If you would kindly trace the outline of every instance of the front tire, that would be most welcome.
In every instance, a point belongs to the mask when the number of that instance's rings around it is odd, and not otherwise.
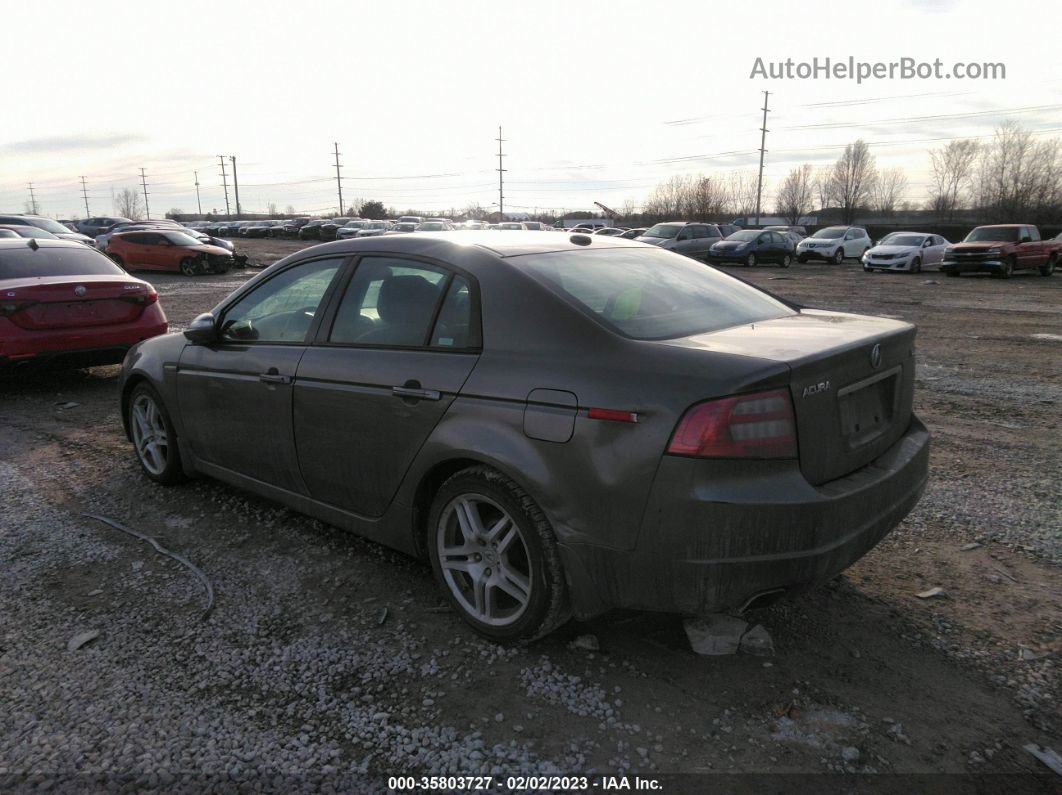
[[[180,261],[179,269],[182,274],[189,277],[197,275],[198,271],[197,263],[193,258],[187,257]]]
[[[1013,274],[1015,263],[1015,258],[1012,256],[1004,258],[1001,269],[997,272],[998,278],[1005,279],[1009,279]]]
[[[843,263],[844,259],[844,251],[843,247],[839,247],[835,253],[832,258],[832,260],[835,265],[839,265]]]
[[[746,258],[744,263],[746,267],[755,267],[757,264],[757,257],[755,253],[750,253]]]
[[[809,261],[809,257],[806,255],[800,254],[797,258],[798,263],[805,264]]]
[[[1039,274],[1044,277],[1049,277],[1054,273],[1056,266],[1057,254],[1052,254],[1049,258],[1048,262],[1038,267]]]
[[[784,254],[779,264],[781,268],[789,268],[792,263],[792,255],[788,254]]]
[[[921,259],[917,257],[912,261],[910,267],[910,271],[916,274],[921,273]]]
[[[497,642],[528,642],[547,634],[565,622],[570,616],[563,572],[555,536],[541,509],[522,488],[493,469],[480,466],[460,471],[444,482],[435,496],[428,518],[427,545],[436,582],[454,609],[475,631]]]
[[[167,486],[174,485],[187,479],[182,467],[177,435],[169,415],[157,391],[147,383],[141,383],[134,388],[130,396],[127,409],[128,424],[138,461],[145,474],[154,481]]]

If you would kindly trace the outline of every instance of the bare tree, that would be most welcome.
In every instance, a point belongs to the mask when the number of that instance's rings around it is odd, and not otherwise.
[[[114,210],[117,215],[134,220],[138,220],[142,217],[143,211],[143,201],[141,193],[134,189],[128,188],[124,188],[116,194],[114,200]]]
[[[274,218],[279,214],[278,205],[272,201],[267,204],[266,212],[267,210],[267,214],[270,218]]]
[[[867,206],[878,178],[874,158],[865,142],[860,139],[846,146],[844,152],[833,167],[831,178],[831,194],[838,203],[842,212],[842,222],[846,224],[852,223],[858,210]]]
[[[780,186],[776,202],[776,213],[785,218],[788,224],[795,225],[800,223],[801,219],[811,211],[815,196],[815,179],[813,167],[809,164],[803,164],[789,171]]]
[[[289,216],[293,216],[297,214],[295,207],[289,203],[285,210],[285,215]]]
[[[908,179],[901,168],[890,168],[882,171],[876,181],[873,191],[873,206],[876,211],[885,215],[893,215],[909,184]]]
[[[1062,213],[1062,176],[1058,169],[1060,157],[1059,139],[1035,141],[1030,132],[1009,119],[998,127],[992,141],[981,148],[976,168],[974,188],[975,202],[983,218],[988,221],[1034,221],[1039,223],[1055,221]]]
[[[962,205],[965,193],[970,184],[979,147],[976,141],[965,139],[952,141],[942,148],[930,152],[932,176],[928,207],[934,211],[939,221],[953,221],[955,213]]]
[[[757,195],[757,175],[754,171],[745,170],[730,173],[727,180],[729,207],[736,215],[748,218],[754,215],[756,207]]]
[[[690,180],[687,176],[675,175],[656,186],[646,201],[646,213],[661,218],[676,218],[684,212],[686,208]]]
[[[726,212],[728,195],[727,189],[720,180],[699,175],[689,181],[684,198],[685,210],[683,214],[691,220],[709,221],[717,218]]]
[[[832,184],[832,168],[823,166],[816,170],[814,178],[814,188],[819,210],[823,210],[827,209],[833,201]]]

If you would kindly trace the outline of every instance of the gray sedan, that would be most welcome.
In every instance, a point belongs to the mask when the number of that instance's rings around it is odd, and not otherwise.
[[[439,587],[456,612],[475,630],[497,641],[527,640],[545,634],[573,615],[585,619],[615,607],[691,613],[741,609],[830,578],[867,552],[912,509],[926,483],[929,436],[912,412],[915,328],[903,321],[805,309],[655,245],[577,234],[466,231],[362,238],[305,248],[261,272],[183,332],[142,341],[126,356],[121,377],[121,414],[141,468],[150,479],[169,486],[193,475],[212,476],[412,555],[429,558]]]

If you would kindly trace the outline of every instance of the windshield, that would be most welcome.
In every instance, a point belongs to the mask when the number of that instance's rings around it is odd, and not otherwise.
[[[42,247],[35,252],[28,247],[13,249],[0,249],[0,279],[12,279],[59,276],[106,275],[121,275],[125,272],[105,256],[86,247],[80,245],[75,248],[50,248]]]
[[[419,231],[444,231],[444,225],[440,223],[424,223],[419,226]]]
[[[363,221],[352,221],[345,224],[345,228],[365,228],[367,225],[367,223]]]
[[[27,225],[11,227],[13,232],[17,235],[24,238],[49,239],[59,239],[53,234],[36,226]]]
[[[888,235],[879,242],[879,245],[906,246],[917,247],[922,245],[926,236],[893,233]]]
[[[759,231],[753,230],[745,230],[743,231],[735,232],[725,239],[729,241],[753,241],[757,239],[760,233]]]
[[[835,239],[843,237],[846,231],[847,227],[830,227],[817,231],[812,237],[820,239]]]
[[[644,236],[668,239],[676,237],[681,226],[677,225],[657,224],[647,231]]]
[[[201,245],[201,241],[189,235],[182,232],[166,232],[162,234],[169,240],[176,245],[183,246],[196,246]]]
[[[964,242],[996,241],[1007,242],[1017,242],[1019,239],[1020,227],[979,227],[970,232]]]
[[[627,337],[644,340],[671,339],[794,314],[786,305],[751,286],[679,255],[649,248],[572,250],[514,257],[535,277],[603,325]]]

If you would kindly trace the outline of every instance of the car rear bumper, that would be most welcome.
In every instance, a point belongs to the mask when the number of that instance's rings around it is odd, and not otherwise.
[[[584,544],[561,544],[576,614],[584,618],[614,607],[695,614],[740,609],[759,597],[793,591],[828,580],[864,555],[910,512],[926,487],[930,433],[913,417],[908,431],[889,450],[868,465],[844,477],[817,487],[809,484],[792,461],[723,461],[665,456],[656,476],[635,550],[618,550]]]
[[[138,342],[167,332],[168,324],[165,315],[157,303],[148,307],[137,321],[118,325],[25,332],[0,340],[0,366],[9,368],[16,365],[49,359],[80,360],[92,361],[96,364],[120,362],[126,350]]]

